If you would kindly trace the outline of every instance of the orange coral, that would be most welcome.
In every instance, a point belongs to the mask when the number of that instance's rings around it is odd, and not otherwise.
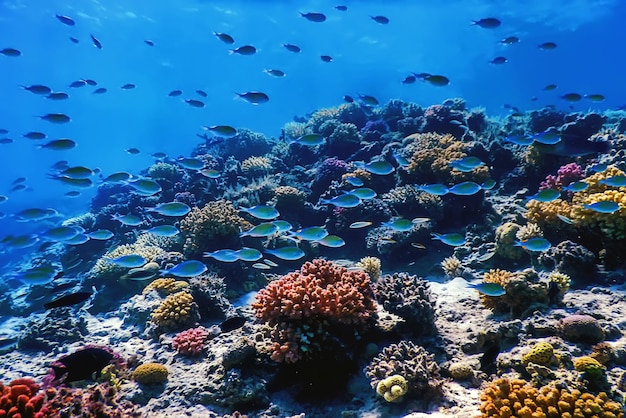
[[[15,379],[9,385],[5,385],[0,381],[0,417],[12,417],[23,418],[34,417],[36,412],[40,410],[45,400],[45,396],[43,392],[38,394],[39,386],[33,379],[29,378]]]

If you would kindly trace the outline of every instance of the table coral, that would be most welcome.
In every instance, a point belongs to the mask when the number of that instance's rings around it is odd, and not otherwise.
[[[358,270],[352,271],[322,259],[316,259],[303,265],[299,271],[292,272],[270,283],[256,295],[256,299],[252,306],[258,319],[275,327],[273,334],[273,350],[272,359],[278,361],[295,362],[306,356],[314,355],[317,351],[333,349],[328,337],[342,339],[339,335],[333,336],[333,330],[348,327],[356,333],[372,324],[376,316],[376,306],[368,274]]]
[[[247,230],[252,228],[252,224],[242,218],[238,214],[232,203],[224,200],[210,202],[202,208],[193,208],[180,222],[180,229],[185,239],[183,250],[188,257],[200,255],[202,252],[227,247],[238,243],[240,230]]]
[[[151,321],[160,329],[165,331],[177,329],[189,325],[193,324],[199,319],[198,308],[193,299],[191,294],[185,291],[181,291],[170,295],[159,305],[151,315]]]
[[[483,418],[508,418],[512,417],[527,418],[584,418],[588,417],[603,418],[623,418],[622,405],[609,399],[606,393],[602,392],[597,395],[576,390],[558,389],[552,386],[543,386],[539,388],[534,387],[522,379],[513,379],[499,378],[489,384],[483,391],[480,398],[482,402],[480,409]]]
[[[441,381],[439,377],[439,367],[434,360],[434,356],[421,347],[408,340],[404,340],[397,344],[392,344],[381,351],[363,371],[370,380],[370,384],[373,389],[377,388],[380,382],[394,375],[400,375],[405,379],[408,385],[406,395],[415,398],[426,399],[439,396],[441,392]]]
[[[22,378],[11,381],[7,386],[0,381],[0,417],[28,418],[34,417],[37,412],[41,409],[45,399],[44,392],[38,393],[40,388],[33,378]]]

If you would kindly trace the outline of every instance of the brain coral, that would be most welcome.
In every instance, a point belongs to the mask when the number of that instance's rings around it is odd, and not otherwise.
[[[312,355],[316,352],[333,349],[333,344],[326,340],[330,337],[341,339],[341,336],[333,336],[333,331],[342,330],[347,326],[352,332],[362,330],[372,324],[376,317],[376,306],[368,275],[362,271],[349,271],[345,268],[321,259],[316,259],[303,265],[300,270],[288,274],[270,283],[259,291],[252,306],[258,319],[275,327],[273,334],[273,349],[272,358],[277,361],[295,362],[303,357]]]
[[[489,170],[485,164],[469,172],[462,172],[450,166],[451,161],[467,157],[471,144],[458,140],[450,134],[445,135],[433,133],[419,133],[410,135],[404,139],[413,141],[405,148],[411,155],[407,169],[408,173],[423,183],[442,183],[449,185],[466,181],[474,181],[480,184],[489,178]]]
[[[622,418],[624,415],[621,409],[622,405],[609,399],[603,391],[596,396],[590,393],[584,393],[578,390],[557,389],[551,386],[534,387],[524,380],[500,378],[490,383],[483,391],[480,398],[482,402],[480,409],[483,418],[507,418],[511,417],[530,418],[542,417],[547,418],[584,418],[588,417],[607,418]]]
[[[598,321],[593,317],[589,315],[570,315],[558,321],[558,327],[563,338],[572,342],[598,343],[604,339],[604,332]]]
[[[162,383],[166,381],[168,377],[168,370],[166,366],[162,364],[158,363],[145,363],[138,366],[133,373],[133,379],[137,382],[141,384],[147,385],[158,384]]]
[[[441,382],[439,378],[439,367],[434,360],[434,356],[421,347],[408,340],[404,340],[397,344],[392,344],[381,351],[365,369],[365,374],[370,380],[371,387],[376,389],[380,382],[394,375],[402,376],[407,381],[407,396],[425,399],[438,396],[440,392]]]
[[[246,230],[252,228],[251,224],[239,216],[232,203],[224,200],[220,200],[207,203],[202,209],[194,208],[180,221],[180,229],[185,238],[183,250],[188,257],[199,256],[205,251],[211,251],[215,249],[228,247],[237,243],[239,239],[239,234],[240,230]]]
[[[550,343],[543,341],[537,343],[533,346],[529,352],[522,357],[522,363],[525,365],[531,362],[541,365],[548,365],[554,358],[554,351],[553,347]]]

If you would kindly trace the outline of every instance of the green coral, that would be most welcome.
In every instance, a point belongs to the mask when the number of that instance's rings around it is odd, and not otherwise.
[[[399,375],[393,375],[382,380],[378,383],[376,388],[376,392],[380,395],[388,402],[400,402],[403,396],[407,393],[408,389],[408,384],[406,380],[403,376]]]
[[[595,382],[599,382],[605,379],[605,368],[600,362],[593,358],[589,356],[583,356],[573,360],[575,370],[583,374],[583,378],[587,380]]]

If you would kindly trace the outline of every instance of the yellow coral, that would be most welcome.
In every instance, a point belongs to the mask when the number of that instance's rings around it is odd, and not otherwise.
[[[154,384],[158,384],[162,383],[166,381],[168,377],[168,370],[166,366],[162,364],[158,363],[145,363],[138,366],[133,373],[133,379],[137,382],[141,384],[147,385]]]
[[[147,294],[152,290],[156,290],[158,293],[168,295],[182,290],[186,290],[189,286],[188,282],[182,281],[178,281],[173,278],[158,278],[146,286],[143,291],[143,294]]]
[[[495,234],[496,248],[496,253],[505,258],[510,259],[519,259],[525,254],[523,249],[519,246],[515,246],[516,236],[520,229],[520,225],[512,222],[506,222],[498,227]]]
[[[273,200],[274,204],[278,207],[293,206],[298,206],[303,205],[306,201],[306,193],[292,186],[279,186],[274,189],[275,196]]]
[[[228,242],[238,239],[240,230],[252,229],[252,224],[240,217],[237,211],[231,202],[223,200],[209,202],[202,209],[194,208],[180,222],[180,229],[185,237],[185,241],[183,249],[186,256],[198,256],[201,252],[210,250],[211,245],[221,248],[228,245]]]
[[[556,284],[561,292],[563,293],[568,290],[571,284],[571,279],[569,275],[556,271],[552,271],[548,277],[548,281]]]
[[[557,389],[556,387],[547,385],[536,388],[524,380],[500,378],[490,383],[482,392],[480,398],[482,402],[480,409],[483,418],[538,417],[563,418],[567,417],[572,418],[624,418],[621,403],[609,400],[605,392],[601,392],[596,396],[590,393],[583,393],[578,390]]]
[[[369,257],[364,257],[360,259],[356,266],[364,270],[369,276],[371,281],[376,281],[380,278],[382,273],[381,270],[381,261],[378,257],[373,257],[367,256]]]
[[[251,156],[243,161],[241,164],[241,169],[243,173],[255,176],[266,174],[270,171],[272,167],[270,159],[267,157]]]
[[[483,278],[483,282],[488,283],[494,283],[506,288],[507,283],[513,278],[513,273],[505,270],[497,269],[492,269],[485,273]],[[506,295],[496,297],[490,296],[480,293],[480,299],[484,306],[489,309],[494,310],[502,303],[507,303],[502,299],[506,298]]]
[[[553,360],[554,356],[554,351],[553,347],[550,343],[543,341],[537,343],[533,346],[529,352],[522,357],[522,363],[525,365],[532,362],[533,363],[541,365],[547,365]]]
[[[151,319],[153,323],[164,330],[173,330],[186,325],[191,325],[197,319],[197,307],[191,294],[185,291],[181,291],[170,295],[152,312]]]
[[[457,276],[460,270],[461,266],[461,262],[455,255],[448,257],[444,258],[441,263],[441,266],[444,272],[448,276]]]
[[[588,356],[583,356],[573,360],[574,368],[578,371],[584,374],[585,378],[592,380],[596,380],[604,378],[604,366],[598,361],[592,357]]]
[[[438,182],[450,184],[466,181],[474,181],[480,183],[489,179],[489,171],[486,165],[482,165],[469,172],[462,172],[450,166],[451,162],[468,156],[467,152],[472,144],[460,141],[450,134],[444,134],[430,133],[419,133],[410,135],[404,139],[414,141],[407,146],[407,151],[412,152],[407,169],[409,173],[426,181]]]
[[[474,369],[470,363],[466,361],[455,362],[450,364],[448,370],[452,378],[456,380],[464,380],[469,379],[473,377],[475,372]]]
[[[403,396],[407,393],[408,389],[408,384],[406,380],[403,376],[399,375],[392,375],[383,380],[379,382],[376,388],[377,393],[382,396],[388,402],[397,402],[401,401]]]

